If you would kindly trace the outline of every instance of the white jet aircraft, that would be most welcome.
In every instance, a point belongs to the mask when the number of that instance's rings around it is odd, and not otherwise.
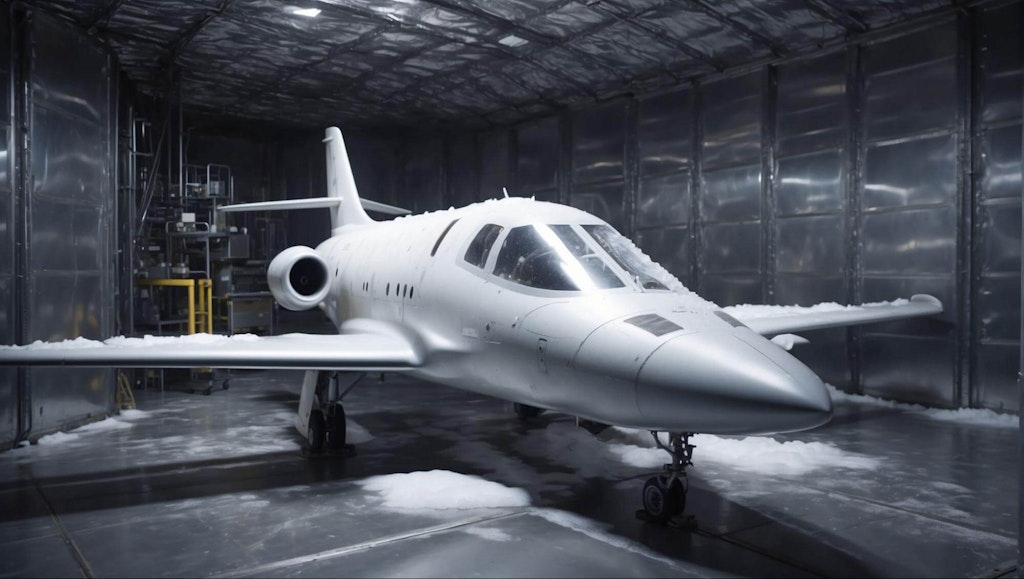
[[[150,367],[285,368],[306,370],[296,424],[313,452],[345,447],[345,416],[341,399],[366,372],[406,372],[414,377],[512,401],[519,417],[528,419],[546,409],[574,415],[591,427],[614,425],[669,433],[667,445],[654,438],[672,457],[663,474],[647,480],[641,498],[652,520],[663,522],[682,511],[686,493],[685,469],[692,457],[691,433],[760,434],[810,429],[829,421],[832,409],[831,397],[816,374],[766,337],[804,330],[938,314],[943,306],[932,296],[915,296],[900,305],[867,306],[834,312],[752,319],[745,325],[690,291],[605,222],[574,207],[513,197],[381,222],[371,220],[363,208],[396,213],[405,211],[359,198],[340,129],[326,129],[328,188],[326,197],[227,206],[221,212],[324,208],[332,210],[332,236],[315,248],[291,246],[275,257],[268,269],[268,281],[277,303],[293,311],[321,307],[340,335],[241,336],[214,338],[200,344],[183,340],[143,348],[148,341],[128,338],[7,347],[0,351],[0,365]]]

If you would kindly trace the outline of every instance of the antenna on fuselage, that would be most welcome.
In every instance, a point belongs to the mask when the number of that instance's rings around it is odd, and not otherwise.
[[[504,198],[509,198],[509,195],[506,187],[502,187],[503,195],[504,193]]]

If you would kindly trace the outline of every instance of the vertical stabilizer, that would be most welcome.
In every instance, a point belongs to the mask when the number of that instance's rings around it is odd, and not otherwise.
[[[344,225],[368,223],[372,222],[362,206],[354,179],[345,144],[340,129],[336,127],[328,127],[325,132],[327,179],[327,195],[331,198],[338,198],[342,200],[332,214],[332,228],[336,228]]]

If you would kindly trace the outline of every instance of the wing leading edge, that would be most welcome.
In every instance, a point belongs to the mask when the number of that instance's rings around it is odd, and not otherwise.
[[[229,336],[198,334],[192,336],[131,338],[118,337],[99,342],[82,338],[60,342],[39,342],[25,346],[0,346],[0,366],[76,366],[178,368],[210,367],[245,369],[305,369],[324,370],[393,371],[413,368],[423,364],[423,355],[410,341],[398,335],[357,333],[336,335],[292,334],[264,337],[248,334]]]
[[[727,309],[728,313],[759,334],[768,336],[833,327],[838,327],[934,315],[943,312],[942,302],[929,295],[919,294],[911,297],[910,301],[902,300],[896,303],[856,306],[838,306],[833,310],[811,310],[806,313],[790,313],[783,309],[781,314],[762,315],[758,314],[746,315],[741,307]]]

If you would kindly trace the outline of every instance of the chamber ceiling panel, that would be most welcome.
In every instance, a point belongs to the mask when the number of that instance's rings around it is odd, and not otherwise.
[[[943,1],[761,0],[694,1],[648,0],[496,0],[482,3],[469,0],[325,0],[312,3],[320,12],[313,18],[294,13],[299,6],[272,0],[26,0],[25,5],[68,19],[111,46],[125,71],[143,93],[165,95],[172,66],[180,66],[185,106],[190,110],[223,117],[258,119],[284,125],[314,127],[344,122],[368,125],[461,125],[514,122],[584,102],[599,102],[627,94],[642,94],[745,65],[756,59],[782,56],[946,7]],[[927,38],[906,50],[909,60],[921,61],[921,51],[948,50],[942,38]],[[444,86],[472,87],[477,95],[459,95],[457,103],[450,102]],[[884,86],[879,88],[877,106],[886,107]],[[927,114],[930,121],[948,112],[943,110]],[[881,72],[870,61],[868,67],[876,76]],[[336,99],[339,90],[352,98]]]

